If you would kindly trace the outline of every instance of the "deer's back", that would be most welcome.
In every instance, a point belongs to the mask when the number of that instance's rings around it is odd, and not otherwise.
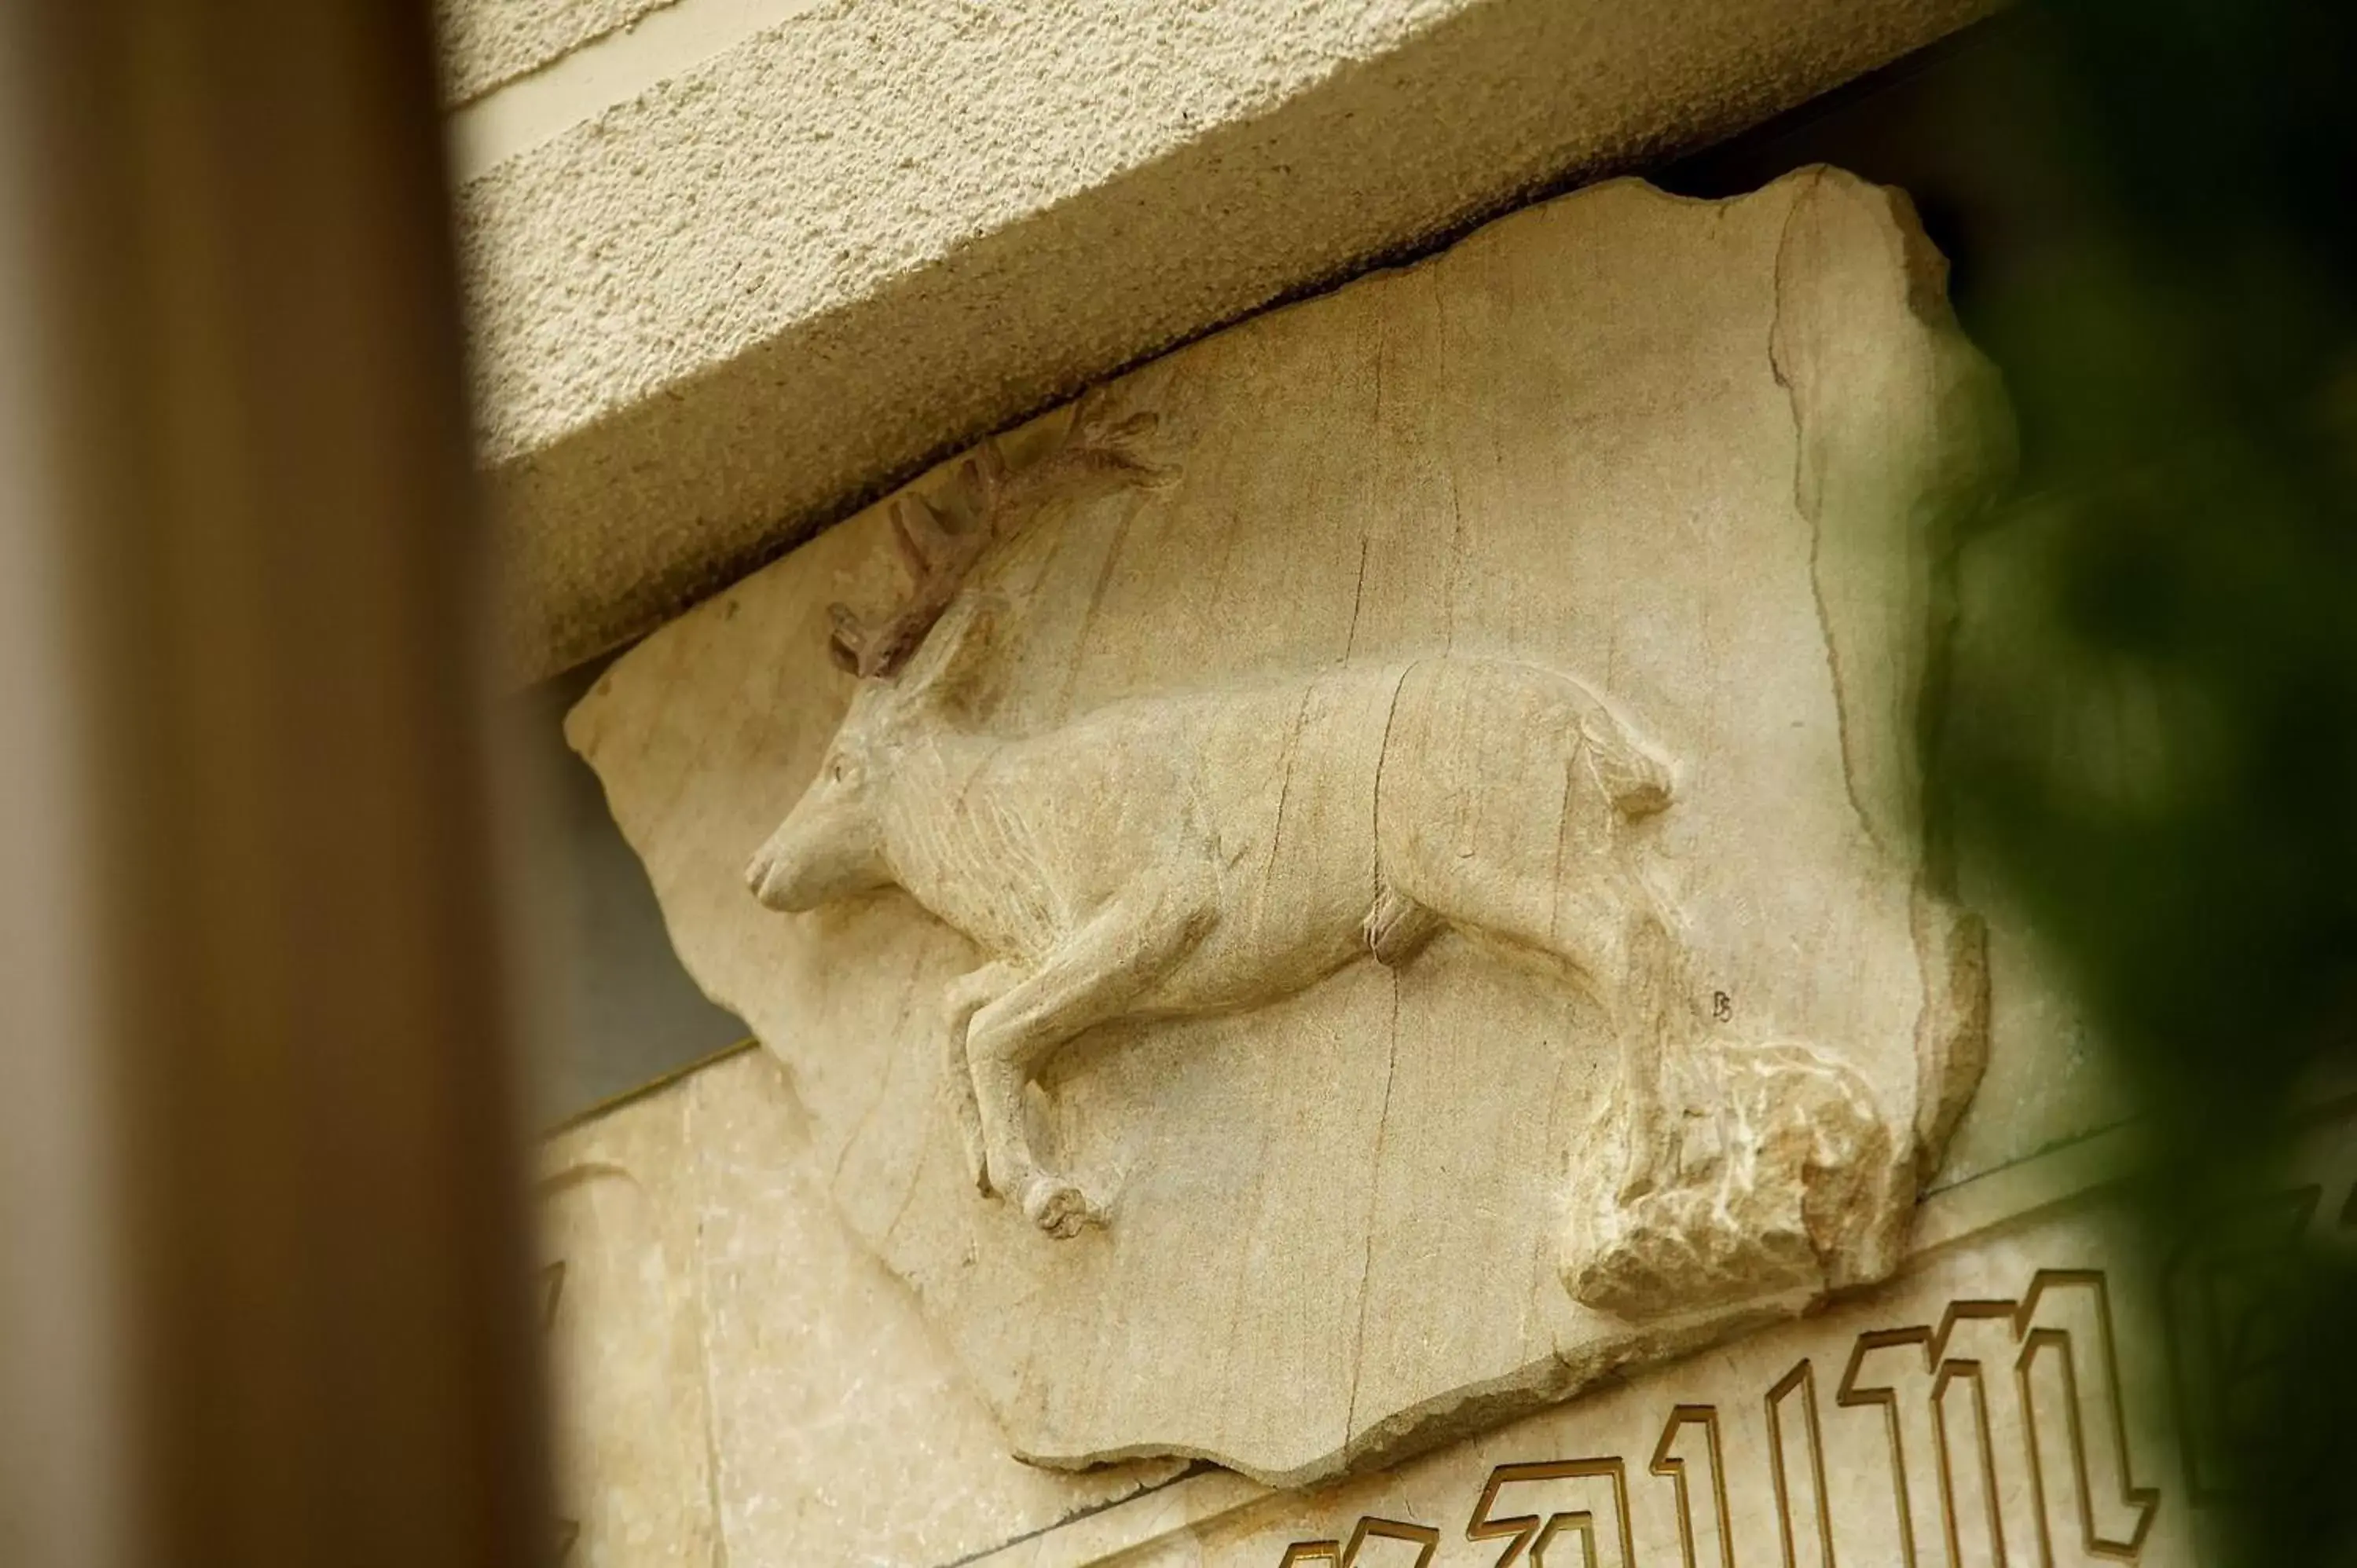
[[[1007,743],[989,770],[991,788],[973,806],[993,817],[1007,896],[1042,912],[1021,946],[1039,952],[1117,900],[1198,913],[1204,938],[1138,1002],[1142,1010],[1191,1011],[1248,1003],[1316,978],[1364,952],[1361,924],[1386,881],[1457,920],[1484,925],[1500,897],[1534,896],[1535,879],[1608,843],[1616,814],[1589,756],[1599,725],[1622,731],[1586,689],[1555,672],[1513,660],[1450,655],[1404,661],[1344,664],[1313,675],[1190,693],[1159,693],[1111,703],[1050,732]]]
[[[1351,959],[1374,886],[1374,791],[1389,705],[1404,666],[1348,665],[1318,675],[1200,693],[1157,694],[1110,703],[1053,731],[1006,743],[965,810],[989,822],[1010,901],[1050,912],[996,945],[1040,950],[1119,898],[1194,910],[1206,917],[1204,939],[1142,1007],[1188,1011],[1247,1003],[1291,975],[1306,981]]]

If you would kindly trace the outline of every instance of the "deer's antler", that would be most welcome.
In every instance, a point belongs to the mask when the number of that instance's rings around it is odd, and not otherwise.
[[[1010,471],[994,440],[985,440],[960,469],[959,485],[966,497],[968,521],[957,527],[928,500],[905,496],[894,502],[889,517],[894,538],[912,583],[912,592],[881,624],[871,627],[845,605],[831,605],[830,657],[839,668],[863,677],[891,677],[904,665],[951,604],[969,573],[992,543],[1008,535],[1049,500],[1073,490],[1134,485],[1159,488],[1168,471],[1146,460],[1140,448],[1159,423],[1151,412],[1112,420],[1102,394],[1092,392],[1076,403],[1072,423],[1052,451],[1020,470]]]
[[[830,656],[839,668],[863,677],[888,677],[899,671],[948,607],[989,539],[988,515],[963,530],[954,530],[930,501],[904,496],[894,502],[889,517],[893,536],[914,586],[909,597],[880,625],[870,628],[845,604],[831,605]]]

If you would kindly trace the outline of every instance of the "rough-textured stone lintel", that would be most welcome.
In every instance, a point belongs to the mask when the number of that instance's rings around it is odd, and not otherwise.
[[[624,27],[673,0],[436,0],[434,9],[446,101],[457,105],[466,103],[557,60],[574,49]]]
[[[1350,16],[1271,0],[1214,10],[1062,0],[991,16],[936,4],[831,5],[757,37],[703,67],[498,167],[465,190],[462,230],[476,321],[483,441],[508,575],[509,671],[520,679],[551,672],[633,636],[933,458],[1146,355],[1376,259],[1403,252],[1544,187],[1729,133],[1931,40],[1994,8],[1994,0],[1427,0],[1359,7]]]

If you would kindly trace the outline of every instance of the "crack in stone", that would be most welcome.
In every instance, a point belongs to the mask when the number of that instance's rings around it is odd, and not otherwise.
[[[1387,1132],[1389,1107],[1397,1068],[1398,1036],[1399,980],[1395,973],[1391,979],[1391,1004],[1387,1069],[1370,1170],[1370,1192],[1365,1230],[1366,1235],[1358,1295],[1358,1321],[1354,1337],[1351,1388],[1339,1452],[1347,1455],[1355,1429],[1355,1414],[1364,1361],[1364,1340],[1372,1254],[1376,1239],[1375,1218],[1379,1208],[1382,1156]]]
[[[709,1285],[712,1273],[704,1215],[711,1198],[707,1184],[713,1173],[711,1160],[704,1151],[697,1133],[699,1084],[683,1098],[679,1112],[683,1147],[697,1151],[694,1174],[696,1218],[690,1264],[695,1274],[688,1309],[694,1316],[698,1382],[702,1406],[705,1488],[715,1568],[729,1568],[732,1558],[725,1504],[727,1450],[722,1439],[715,1365],[716,1359]]]

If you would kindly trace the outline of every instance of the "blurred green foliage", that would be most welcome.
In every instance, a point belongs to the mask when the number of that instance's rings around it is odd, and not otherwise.
[[[1961,653],[1932,773],[1964,854],[2026,914],[2144,1105],[2158,1151],[2140,1208],[2157,1258],[2179,1253],[2286,1184],[2289,1113],[2357,1085],[2357,5],[2346,0],[2037,0],[2038,134],[2008,143],[2025,177],[2072,192],[2072,240],[1980,284],[1966,318],[2005,374],[2025,438],[2022,489],[1960,542],[1960,571],[1986,625]],[[2233,1435],[2240,1489],[2220,1552],[2231,1564],[2357,1565],[2357,1288],[2337,1193],[2266,1276],[2269,1375],[2248,1383]]]

